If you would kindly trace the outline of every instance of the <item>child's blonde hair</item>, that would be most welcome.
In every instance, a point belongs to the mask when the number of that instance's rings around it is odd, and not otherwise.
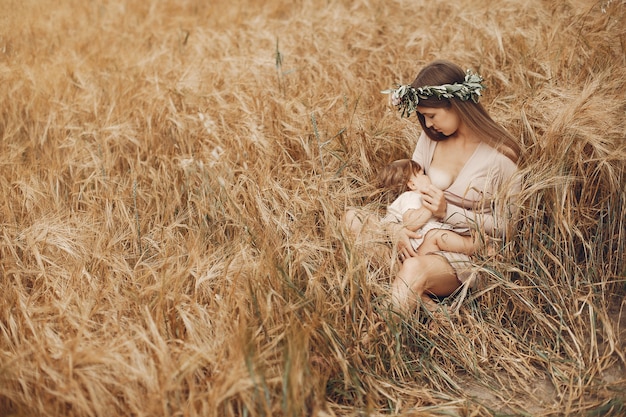
[[[384,191],[390,193],[395,197],[396,197],[408,190],[408,183],[412,175],[422,173],[422,168],[418,163],[411,159],[400,159],[392,162],[383,168],[378,175],[378,187]]]

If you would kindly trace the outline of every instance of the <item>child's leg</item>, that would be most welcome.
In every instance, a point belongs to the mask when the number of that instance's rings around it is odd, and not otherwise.
[[[461,253],[472,255],[476,248],[474,240],[471,236],[462,236],[449,230],[441,229],[437,229],[429,231],[426,235],[424,241],[418,250],[418,254],[421,255],[427,254],[432,252],[441,251]]]
[[[437,240],[437,236],[441,229],[435,229],[437,230],[432,230],[427,233],[426,234],[421,244],[417,250],[417,255],[424,255],[442,250],[439,246]]]

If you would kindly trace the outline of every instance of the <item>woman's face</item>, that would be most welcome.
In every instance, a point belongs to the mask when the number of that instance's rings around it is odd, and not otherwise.
[[[438,108],[418,106],[415,109],[422,115],[423,115],[426,127],[435,131],[445,136],[450,136],[458,130],[461,120],[456,111],[452,107],[446,108]]]

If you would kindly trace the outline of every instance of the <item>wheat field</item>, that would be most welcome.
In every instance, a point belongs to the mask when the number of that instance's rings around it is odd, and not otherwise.
[[[0,322],[0,416],[562,416],[617,416],[626,414],[626,224],[626,1],[484,0],[279,0],[257,1],[0,0],[0,147],[1,151]],[[376,266],[343,229],[342,215],[351,206],[381,207],[370,183],[375,172],[390,160],[411,155],[418,133],[416,119],[402,119],[380,92],[398,83],[410,83],[423,64],[442,57],[479,72],[488,84],[482,103],[522,143],[524,186],[519,203],[520,219],[499,254],[474,259],[482,275],[478,289],[447,298],[435,318],[421,312],[380,323],[395,263]]]

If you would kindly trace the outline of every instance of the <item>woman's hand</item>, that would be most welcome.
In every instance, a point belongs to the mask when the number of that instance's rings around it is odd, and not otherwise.
[[[397,232],[395,241],[396,241],[398,256],[400,261],[404,262],[404,260],[410,257],[417,256],[417,253],[414,251],[410,241],[411,238],[421,238],[421,234],[417,232],[412,231],[405,227],[404,227]]]
[[[419,191],[423,194],[422,200],[423,206],[431,212],[433,216],[441,220],[445,220],[446,215],[447,211],[447,203],[445,199],[443,191],[431,184],[431,185]]]

